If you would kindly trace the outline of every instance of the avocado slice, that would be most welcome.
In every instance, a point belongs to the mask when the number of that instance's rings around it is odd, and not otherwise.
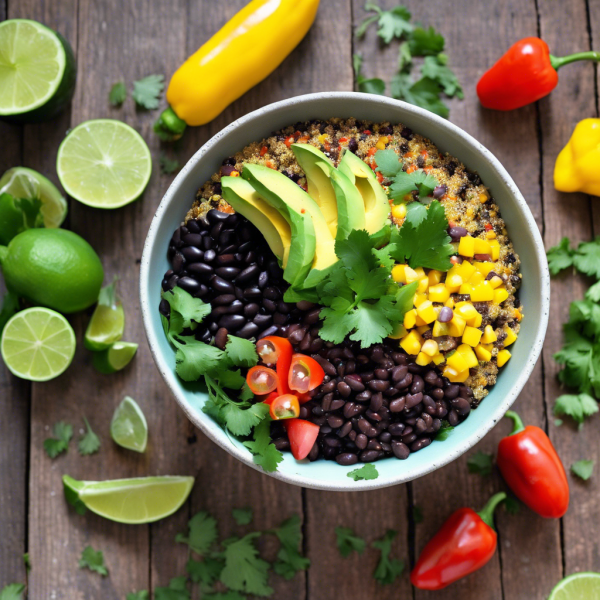
[[[281,261],[284,268],[286,267],[291,241],[291,229],[287,220],[274,208],[263,199],[249,182],[239,177],[226,176],[221,178],[222,194],[223,198],[232,206],[234,210],[242,215],[252,222],[263,235],[274,255]]]
[[[280,172],[260,165],[246,164],[243,169],[242,175],[268,204],[277,210],[288,222],[291,228],[291,245],[287,264],[284,271],[284,277],[291,285],[300,289],[315,286],[325,275],[327,269],[337,262],[334,246],[335,242],[321,211],[315,201],[295,183]]]
[[[306,174],[309,194],[320,207],[332,235],[337,239],[345,239],[353,229],[365,229],[364,204],[359,192],[348,178],[336,168],[330,159],[318,149],[309,144],[292,144],[291,147],[299,164]]]
[[[348,177],[359,192],[363,200],[366,220],[365,227],[368,233],[373,234],[378,232],[385,224],[390,212],[390,207],[389,200],[383,188],[379,183],[376,176],[371,168],[362,160],[350,151],[346,151],[341,160],[338,169]]]

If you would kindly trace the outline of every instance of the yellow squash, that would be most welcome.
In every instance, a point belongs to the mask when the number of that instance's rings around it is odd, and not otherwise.
[[[195,126],[204,124],[212,120],[231,103],[271,73],[301,41],[314,21],[320,0],[252,0],[228,22],[175,72],[168,87],[167,96],[170,108],[163,112],[154,129],[164,139],[176,139],[181,136],[186,125]]]

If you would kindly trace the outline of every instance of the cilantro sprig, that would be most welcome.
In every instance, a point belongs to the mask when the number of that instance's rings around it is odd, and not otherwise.
[[[385,585],[392,584],[402,573],[404,569],[404,563],[397,559],[390,558],[392,547],[392,543],[397,535],[396,531],[389,529],[382,538],[373,542],[372,546],[381,551],[380,559],[372,576],[380,583]]]
[[[587,460],[585,459],[574,462],[571,466],[571,470],[576,476],[585,481],[589,480],[593,474],[594,466],[594,460]]]
[[[107,576],[109,573],[104,561],[104,556],[102,551],[95,551],[89,544],[83,551],[79,563],[79,568],[87,568],[92,571],[99,573],[102,576]]]
[[[55,423],[53,430],[53,433],[55,437],[44,440],[43,445],[45,451],[50,458],[55,458],[63,452],[67,452],[70,441],[73,435],[73,429],[71,425],[62,421]]]
[[[493,455],[478,451],[467,459],[467,465],[469,473],[478,474],[482,476],[486,476],[491,474],[493,469]]]
[[[351,528],[345,527],[336,527],[335,530],[336,538],[336,542],[340,555],[345,558],[349,556],[352,552],[356,552],[361,555],[365,551],[366,544],[365,540],[357,536]]]
[[[137,106],[143,109],[151,110],[159,107],[159,97],[164,88],[164,75],[160,74],[153,74],[136,81],[134,81],[132,96]]]

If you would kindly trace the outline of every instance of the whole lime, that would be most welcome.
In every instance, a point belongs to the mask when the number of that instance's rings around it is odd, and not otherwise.
[[[48,307],[63,313],[72,313],[85,309],[97,301],[104,275],[102,264],[94,249],[80,236],[70,231],[62,229],[29,229],[15,236],[6,247],[0,245],[0,262],[6,285],[8,290],[34,304]]]

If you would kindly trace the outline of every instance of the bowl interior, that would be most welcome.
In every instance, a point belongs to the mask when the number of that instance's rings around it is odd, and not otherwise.
[[[514,182],[490,152],[459,128],[429,112],[389,98],[364,94],[339,92],[302,96],[265,107],[231,124],[203,146],[181,171],[163,198],[150,228],[143,254],[141,272],[141,299],[144,322],[153,356],[167,384],[192,422],[219,445],[253,468],[251,453],[200,410],[207,396],[199,385],[184,384],[175,374],[174,352],[164,336],[158,311],[162,275],[169,268],[166,252],[171,235],[181,222],[193,202],[196,190],[220,167],[223,158],[287,125],[303,120],[353,117],[366,120],[400,122],[429,139],[442,150],[456,157],[471,170],[478,172],[499,206],[516,250],[520,256],[523,281],[520,295],[525,315],[518,340],[511,348],[512,358],[503,369],[495,386],[477,409],[442,442],[437,441],[403,461],[391,458],[377,462],[378,478],[370,481],[355,482],[347,476],[348,471],[358,467],[342,467],[331,461],[298,462],[287,452],[273,476],[297,485],[330,490],[369,489],[401,483],[423,475],[451,461],[470,448],[490,430],[514,401],[527,380],[540,353],[547,324],[549,307],[549,275],[541,238],[531,213]]]

